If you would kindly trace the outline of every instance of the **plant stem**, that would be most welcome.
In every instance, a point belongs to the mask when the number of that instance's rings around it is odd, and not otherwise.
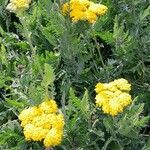
[[[19,18],[21,23],[23,27],[23,29],[24,35],[30,47],[32,54],[31,55],[33,60],[34,60],[36,53],[36,47],[33,46],[31,38],[31,33],[28,29],[26,20],[24,19],[26,18],[21,15],[19,15]]]
[[[107,77],[107,81],[109,81],[109,74],[107,68],[107,67],[104,62],[101,52],[99,44],[97,41],[95,35],[94,38],[93,38],[96,45],[96,49],[97,48],[100,59],[102,66],[104,69]]]
[[[113,137],[111,136],[105,143],[101,150],[107,150],[108,145],[113,141]]]

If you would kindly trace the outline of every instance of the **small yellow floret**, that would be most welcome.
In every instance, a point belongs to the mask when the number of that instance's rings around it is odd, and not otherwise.
[[[45,101],[41,104],[39,105],[39,109],[45,113],[47,114],[52,113],[56,113],[58,110],[56,102],[53,100],[47,100]]]
[[[70,7],[68,3],[65,3],[64,5],[63,3],[62,10],[63,15],[67,15],[65,14],[69,13]]]
[[[41,127],[46,129],[50,129],[51,127],[51,119],[50,121],[51,114],[46,115],[48,114],[43,114],[40,116],[38,116],[33,119],[32,124],[37,127]]]
[[[108,9],[105,5],[99,4],[91,3],[90,8],[89,6],[88,10],[96,14],[101,16],[105,14],[106,13]]]
[[[74,10],[70,12],[70,17],[71,17],[73,22],[76,22],[80,20],[85,20],[85,12],[84,11],[80,11]]]
[[[24,128],[24,135],[26,139],[27,140],[31,140],[32,139],[32,135],[34,130],[34,125],[30,124],[27,124]]]
[[[86,13],[86,17],[87,21],[89,21],[91,23],[95,23],[98,17],[97,16],[95,13],[89,10],[87,10]]]
[[[120,78],[122,79],[114,80],[114,83],[117,87],[118,88],[123,91],[130,91],[131,89],[131,84],[129,84],[127,80]]]
[[[62,114],[58,114],[54,120],[52,122],[52,127],[57,128],[55,129],[62,130],[63,128],[65,123],[64,120],[64,116]]]
[[[60,130],[58,130],[54,128],[50,130],[46,136],[44,140],[44,143],[45,147],[52,147],[60,144],[62,140],[63,132]]]
[[[20,124],[24,127],[27,123],[31,123],[31,121],[32,121],[34,117],[41,115],[41,111],[36,107],[31,107],[29,108],[24,110],[20,113],[19,117],[18,117],[21,122],[22,120],[22,124]]]
[[[40,127],[35,127],[32,134],[32,140],[35,141],[40,141],[44,139],[48,133],[50,131],[48,129],[44,129]]]

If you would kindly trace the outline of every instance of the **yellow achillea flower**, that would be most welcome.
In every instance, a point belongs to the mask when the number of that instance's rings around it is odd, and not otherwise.
[[[128,82],[127,80],[123,79],[117,79],[119,80],[114,80],[114,83],[117,87],[118,88],[121,90],[126,91],[130,91],[131,90],[131,86]]]
[[[90,11],[96,14],[96,15],[100,15],[100,16],[104,15],[107,11],[108,8],[104,5],[100,4],[96,4],[92,2],[89,8],[87,9]]]
[[[45,129],[41,127],[36,127],[32,124],[27,124],[24,128],[24,133],[26,140],[40,141],[44,139],[49,131],[49,129]]]
[[[85,20],[85,12],[84,11],[74,10],[70,12],[70,16],[71,16],[73,22],[76,22],[80,20]]]
[[[89,21],[91,23],[95,23],[95,21],[96,21],[98,17],[97,17],[96,13],[93,12],[89,10],[87,10],[86,13],[86,17],[87,21]]]
[[[24,128],[23,132],[26,140],[41,141],[44,143],[45,147],[53,147],[61,143],[63,134],[63,128],[65,123],[63,114],[58,113],[58,108],[56,102],[53,100],[46,100],[38,106],[36,107],[31,107],[22,111],[18,117],[21,122],[21,126]]]
[[[11,12],[17,13],[15,12],[23,11],[29,8],[29,4],[31,3],[31,0],[10,0],[10,2],[7,6],[6,9],[7,9]]]
[[[48,114],[51,113],[56,113],[58,110],[56,102],[53,100],[47,100],[45,101],[41,104],[39,105],[39,109],[43,111],[43,112]]]
[[[95,100],[96,98],[96,104],[98,107],[102,107],[103,112],[107,114],[109,114],[113,116],[116,116],[117,114],[122,112],[124,108],[128,106],[132,101],[131,99],[131,95],[129,93],[130,89],[131,91],[131,86],[128,82],[127,80],[123,79],[120,79],[116,80],[112,81],[114,82],[106,83],[98,83],[95,88],[95,90],[97,94]]]
[[[95,4],[95,3],[88,0],[72,0],[69,2],[65,3],[62,7],[62,11],[64,15],[69,14],[69,15],[71,18],[73,22],[78,22],[76,21],[82,20],[86,21],[86,20],[90,23],[95,23],[98,17],[103,15],[107,12],[108,8],[104,5],[100,4]]]
[[[34,118],[34,117],[39,116],[42,112],[36,107],[30,107],[30,108],[23,110],[19,116],[19,120],[22,121],[21,125],[23,128],[26,124],[31,123]]]
[[[62,131],[54,128],[52,128],[48,133],[45,138],[44,141],[44,145],[47,147],[52,147],[60,144],[61,142],[62,137],[63,133]]]
[[[43,114],[39,116],[38,116],[33,119],[32,124],[34,124],[35,127],[41,127],[46,129],[50,129],[52,127],[50,118],[52,118],[50,117],[56,114]]]
[[[65,3],[62,7],[63,16],[64,15],[66,15],[69,11],[70,7],[68,3]]]

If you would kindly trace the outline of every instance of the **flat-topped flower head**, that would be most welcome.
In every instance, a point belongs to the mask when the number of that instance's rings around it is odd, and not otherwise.
[[[96,22],[98,18],[99,17],[103,15],[107,12],[108,8],[106,6],[101,4],[97,4],[88,0],[71,0],[71,1],[64,4],[63,3],[62,9],[62,13],[65,15],[69,14],[69,15],[71,18],[73,22],[83,21],[87,21],[92,24]]]
[[[36,127],[32,124],[27,124],[24,128],[24,135],[26,140],[40,141],[44,139],[46,136],[46,134],[50,131],[48,129],[44,129],[40,127]]]
[[[52,147],[60,144],[62,140],[63,132],[62,131],[55,128],[52,128],[48,133],[45,138],[44,141],[44,142],[45,147]]]
[[[127,80],[123,79],[120,79],[116,80],[112,81],[114,82],[106,83],[98,83],[95,88],[95,90],[97,94],[95,100],[96,98],[96,106],[101,107],[104,113],[109,114],[112,116],[115,116],[123,111],[124,108],[131,104],[132,101],[131,96],[129,93],[130,89],[131,91],[131,86],[128,82]]]
[[[97,16],[95,13],[89,10],[87,10],[85,16],[86,16],[86,20],[90,23],[95,23],[98,17]]]
[[[115,80],[114,79],[114,83],[117,87],[119,89],[123,91],[130,91],[131,89],[131,84],[128,84],[130,83],[126,80],[122,78],[121,79]]]
[[[30,107],[28,109],[24,109],[20,114],[18,117],[21,122],[21,126],[24,128],[23,131],[24,135],[26,140],[38,141],[42,141],[46,148],[50,146],[53,147],[61,143],[63,135],[63,131],[64,125],[65,123],[63,114],[60,113],[59,114],[57,105],[55,101],[51,99],[50,99],[43,102],[38,106]]]
[[[96,14],[96,15],[100,15],[101,16],[105,14],[107,12],[108,8],[104,5],[100,4],[96,4],[92,2],[90,5],[91,6],[87,9],[90,11]]]
[[[31,3],[31,0],[10,0],[10,2],[7,6],[6,9],[10,11],[10,12],[14,12],[15,13],[23,11],[29,8],[29,4]]]
[[[55,113],[59,110],[58,109],[56,102],[53,100],[45,100],[44,102],[39,105],[39,109],[45,113],[47,114],[51,113]]]
[[[35,116],[36,117],[40,115],[41,115],[42,112],[41,111],[38,107],[34,106],[35,107],[31,107],[27,109],[25,109],[23,110],[18,117],[20,121],[22,121],[21,127],[22,125],[24,127],[27,123],[31,123]]]

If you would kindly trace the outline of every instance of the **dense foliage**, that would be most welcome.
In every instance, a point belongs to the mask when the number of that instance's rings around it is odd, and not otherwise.
[[[59,150],[123,150],[150,150],[150,121],[149,117],[150,113],[150,40],[150,9],[149,0],[109,0],[93,1],[96,3],[102,3],[108,7],[108,12],[103,16],[99,17],[94,24],[84,21],[72,22],[69,16],[64,16],[62,12],[62,6],[65,2],[60,1],[42,0],[33,0],[28,9],[20,14],[9,12],[6,8],[9,2],[8,0],[0,0],[0,130],[0,150],[25,150],[29,149],[38,150],[46,149],[41,142],[27,141],[24,136],[22,128],[18,119],[20,112],[26,108],[39,105],[47,97],[55,100],[64,115],[65,123],[63,140],[61,144],[53,148]],[[94,90],[95,86],[98,82],[107,83],[119,78],[123,78],[129,81],[131,87],[132,103],[118,115],[113,117],[105,113],[99,108],[95,107],[95,100],[96,94]]]

